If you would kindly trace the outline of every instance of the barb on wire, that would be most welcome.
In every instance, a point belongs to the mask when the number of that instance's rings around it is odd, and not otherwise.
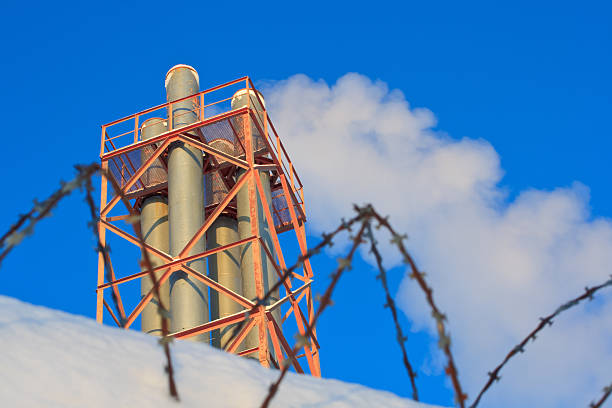
[[[405,344],[407,340],[403,332],[399,323],[397,309],[394,301],[391,295],[388,285],[386,272],[382,262],[382,257],[377,247],[370,221],[367,221],[367,231],[366,235],[370,242],[370,251],[375,257],[379,272],[376,278],[380,280],[384,290],[386,298],[386,302],[385,306],[390,309],[394,322],[397,335],[397,341],[402,351],[403,361],[409,376],[413,392],[413,399],[417,401],[419,400],[417,387],[415,381],[416,375],[409,361]]]
[[[33,216],[36,206],[27,213],[19,216],[18,221],[10,227],[8,231],[0,238],[0,248],[3,248],[6,240],[7,241],[8,238],[10,242],[14,240],[9,238],[28,220]],[[11,242],[11,247],[17,244]]]
[[[586,287],[584,293],[558,307],[554,312],[544,318],[540,318],[540,323],[517,345],[510,350],[502,362],[492,371],[488,373],[489,378],[470,407],[471,408],[476,408],[485,392],[490,388],[492,384],[500,379],[499,373],[503,367],[507,364],[509,360],[519,353],[523,353],[529,340],[535,341],[538,333],[546,327],[553,324],[553,319],[563,312],[577,305],[582,301],[586,299],[592,300],[595,293],[600,290],[608,286],[612,286],[612,275],[609,280],[599,285],[590,288]],[[607,394],[603,396],[607,399]]]
[[[595,402],[593,402],[589,404],[589,408],[600,408],[610,395],[612,392],[612,384],[611,384],[603,388],[603,394],[599,400]]]

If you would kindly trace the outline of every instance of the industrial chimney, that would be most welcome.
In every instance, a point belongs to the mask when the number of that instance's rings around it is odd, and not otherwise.
[[[145,243],[164,252],[169,253],[168,201],[164,193],[159,191],[143,197],[140,218],[141,230]],[[158,308],[159,300],[157,299],[144,308],[141,318],[141,330],[146,333],[157,335],[161,335],[162,316]],[[145,189],[153,187],[167,181],[167,172],[159,157],[145,172],[141,178]],[[141,125],[141,135],[143,141],[167,132],[167,120],[160,118],[150,118]],[[160,286],[160,291],[161,302],[168,307],[169,303],[169,286],[167,282]],[[145,276],[141,281],[141,293],[144,297],[152,288],[152,282],[149,276]],[[153,152],[152,146],[145,146],[141,151],[141,162],[146,162]],[[154,255],[149,258],[154,268],[164,264],[164,260]],[[157,281],[161,276],[161,270],[155,273]]]
[[[99,255],[96,318],[100,322],[109,314],[118,326],[128,329],[140,315],[142,332],[204,342],[238,355],[257,359],[265,367],[278,367],[287,360],[296,372],[305,373],[304,358],[312,376],[320,376],[319,347],[316,330],[312,332],[299,353],[294,353],[284,331],[305,335],[308,323],[315,314],[311,286],[314,277],[310,263],[307,259],[272,291],[287,268],[279,235],[293,230],[296,241],[302,257],[307,253],[303,185],[267,113],[264,98],[254,87],[248,76],[200,92],[198,73],[189,65],[176,65],[168,71],[165,80],[167,102],[102,126],[101,166],[105,171],[102,175],[99,232],[100,244],[106,245],[110,235],[120,237],[148,252],[161,296],[156,300],[149,270],[142,267],[130,276],[121,271],[133,270],[133,264],[115,266]],[[125,314],[119,287],[138,280],[141,295],[130,313]],[[140,215],[141,241],[129,230],[134,214]],[[103,295],[109,288],[117,300],[116,314]],[[162,333],[162,318],[170,319],[170,333]],[[159,302],[169,308],[169,315],[160,313]],[[108,189],[111,185],[121,189],[114,193]],[[123,211],[111,213],[123,205]],[[259,302],[267,294],[266,302]]]
[[[204,222],[203,158],[200,150],[182,141],[175,141],[170,145],[168,153],[168,198],[169,244],[170,254],[176,258]],[[209,322],[208,289],[203,283],[182,271],[175,271],[170,278],[170,302],[171,328],[174,333],[183,330]],[[194,108],[198,103],[197,98],[184,98],[199,92],[199,78],[195,69],[187,65],[176,65],[169,70],[166,76],[165,84],[168,102],[174,102],[168,113],[170,130],[197,122],[198,118]],[[186,265],[200,274],[206,275],[206,259],[198,259]],[[205,239],[199,239],[187,255],[197,254],[206,250]],[[196,341],[209,342],[208,332],[191,338]]]

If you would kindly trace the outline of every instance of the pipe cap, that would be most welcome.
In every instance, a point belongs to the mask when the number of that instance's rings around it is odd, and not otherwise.
[[[233,94],[231,101],[231,105],[234,106],[235,101],[240,97],[246,94],[248,89],[244,88]],[[249,94],[254,95],[257,93],[263,105],[263,108],[267,107],[266,106],[265,100],[261,92],[249,88],[248,90]]]
[[[184,64],[178,64],[170,68],[170,69],[167,73],[165,79],[165,87],[167,88],[169,82],[171,78],[174,71],[174,70],[182,68],[191,70],[193,72],[199,87],[199,76],[196,70],[191,66]]]

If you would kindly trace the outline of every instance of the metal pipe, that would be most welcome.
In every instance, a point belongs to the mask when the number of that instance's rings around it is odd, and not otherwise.
[[[251,301],[257,299],[253,262],[252,242],[250,242],[240,247],[240,266],[243,290],[242,295]],[[237,204],[237,211],[238,233],[240,239],[248,238],[251,234],[251,225],[250,221],[248,188],[246,184],[238,192],[236,196]],[[253,328],[245,338],[242,343],[241,349],[245,350],[255,348],[259,346],[259,339],[257,331]],[[237,177],[238,180],[243,177],[246,171],[240,168]],[[249,354],[248,357],[257,358],[255,354]]]
[[[253,266],[252,246],[250,243],[241,247],[241,271],[243,287],[243,296],[253,300],[257,299]],[[248,187],[244,186],[237,194],[237,209],[238,231],[240,239],[246,238],[251,235],[251,224],[248,191]],[[235,94],[231,102],[232,110],[248,106],[250,96],[250,103],[260,121],[264,118],[263,114],[265,102],[261,93],[258,98],[264,103],[263,107],[255,96],[255,91],[243,89]],[[265,217],[261,201],[258,194],[257,198],[259,234],[265,243],[273,257],[276,258],[275,252],[269,228],[274,228],[274,226],[268,226]],[[263,284],[265,293],[278,281],[278,277],[270,259],[262,248],[261,252]],[[268,172],[260,171],[259,174],[267,200],[271,205],[270,176]],[[242,343],[245,350],[259,346],[258,333],[253,329]],[[255,126],[251,123],[254,151],[257,152],[265,145]],[[267,304],[271,304],[279,300],[279,290],[275,290],[268,299]],[[279,326],[281,325],[281,313],[280,308],[271,313]],[[237,176],[238,180],[244,175],[245,171],[240,169]],[[263,122],[259,123],[260,127],[263,127]],[[274,358],[274,352],[270,349],[270,351]]]
[[[168,203],[165,196],[154,194],[143,199],[141,209],[140,224],[145,243],[164,252],[169,253]],[[162,317],[159,310],[159,302],[158,298],[153,298],[149,304],[145,307],[141,315],[141,330],[146,333],[161,336]],[[145,188],[152,187],[167,180],[167,173],[161,161],[157,158],[140,178]],[[161,118],[152,118],[145,121],[141,127],[141,135],[143,141],[164,133],[167,128],[167,122]],[[161,302],[165,307],[169,307],[169,284],[164,282],[159,288]],[[145,296],[154,285],[148,275],[141,279],[141,295]],[[153,147],[145,146],[141,151],[141,163],[145,162],[153,153]],[[163,259],[153,255],[149,258],[154,268],[165,263]],[[158,280],[164,272],[160,270],[156,274]]]
[[[242,279],[240,271],[240,247],[235,247],[208,257],[209,276],[225,287],[239,294],[242,294]],[[217,247],[233,243],[239,241],[237,219],[223,212],[213,223],[207,232],[207,247],[211,249]],[[219,170],[206,175],[205,180],[206,207],[218,205],[225,199],[228,193],[228,187]],[[241,305],[216,291],[210,290],[211,320],[215,320],[238,312],[243,309]],[[227,348],[233,336],[234,324],[212,332],[212,345],[219,348]],[[235,145],[224,138],[208,141],[210,146],[233,156],[235,155]],[[222,165],[226,160],[216,157],[215,162]]]
[[[202,225],[204,220],[203,159],[201,150],[181,142],[175,142],[169,147],[168,162],[168,191],[170,246],[170,255],[177,256]],[[209,322],[208,287],[180,270],[173,273],[170,279],[170,297],[171,331],[176,332]],[[192,67],[185,65],[177,65],[170,69],[166,76],[165,83],[168,103],[199,92],[199,81],[197,73]],[[197,98],[190,98],[173,104],[169,108],[169,129],[176,129],[198,121]],[[202,274],[206,275],[206,259],[199,259],[187,265]],[[187,255],[197,254],[206,250],[205,239],[199,239]],[[189,339],[204,342],[209,342],[208,332]]]
[[[261,201],[258,202],[258,212],[261,237],[273,258],[277,258],[270,230],[273,226],[269,226],[266,219]],[[278,276],[271,260],[262,249],[262,265],[264,276],[264,285],[266,292],[279,281]],[[269,172],[260,172],[260,177],[267,203],[272,206],[272,201],[270,183],[270,176]],[[280,300],[279,289],[275,289],[269,297],[269,304],[272,304]],[[281,327],[281,309],[279,307],[271,313],[277,324]],[[273,213],[271,207],[269,212]]]
[[[242,278],[240,272],[240,247],[234,247],[208,257],[209,277],[225,287],[239,294],[242,294]],[[224,215],[220,215],[210,228],[207,234],[207,247],[212,248],[233,243],[239,240],[236,220]],[[211,320],[221,318],[238,312],[244,308],[233,300],[211,289],[210,295],[211,305]],[[233,336],[234,324],[212,332],[212,345],[219,348],[227,348]]]

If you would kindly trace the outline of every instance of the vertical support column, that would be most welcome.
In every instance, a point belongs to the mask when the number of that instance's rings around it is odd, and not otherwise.
[[[242,248],[241,269],[243,280],[244,296],[253,300],[257,297],[263,297],[278,280],[272,261],[268,258],[259,241],[255,241]],[[275,226],[267,226],[261,201],[255,191],[251,194],[251,184],[255,185],[255,180],[251,181],[237,193],[238,230],[241,239],[254,235],[262,238],[274,258],[275,252],[269,229]],[[263,146],[262,136],[252,124],[251,118],[247,116],[241,121],[245,128],[245,147],[247,158],[251,166],[254,166],[254,153]],[[249,89],[244,89],[237,92],[232,99],[232,109],[250,106],[258,119],[263,120],[265,114],[264,109],[255,96],[255,90]],[[271,203],[269,172],[254,172],[253,177],[259,177],[264,187],[264,193],[269,203]],[[256,290],[256,277],[254,253],[261,263],[262,294],[258,294]],[[257,333],[251,332],[245,340],[245,348],[258,347],[261,343],[261,337]],[[279,291],[275,290],[269,298],[267,303],[271,304],[279,300]],[[280,314],[280,308],[272,313],[277,323],[281,325]],[[240,170],[237,177],[242,177],[244,170]],[[268,342],[268,336],[264,335],[263,341]],[[271,354],[274,359],[276,353],[271,349]],[[263,97],[259,94],[259,98],[263,103]],[[264,320],[262,324],[267,327]],[[261,128],[264,123],[259,123]]]
[[[258,202],[256,193],[255,178],[259,176],[257,171],[251,173],[248,182],[248,193],[251,233],[252,236],[259,236],[258,209]],[[263,278],[261,250],[259,240],[252,241],[253,273],[255,280],[255,286],[257,298],[264,298],[265,292]],[[259,361],[262,366],[269,367],[268,358],[268,346],[265,315],[264,307],[261,305],[258,324],[258,341]],[[247,142],[247,152],[251,151],[249,158],[249,167],[253,169],[254,165],[251,142]],[[252,139],[249,121],[247,121],[247,127],[246,140]]]
[[[101,176],[101,189],[100,212],[107,205],[107,196],[108,182],[104,174],[108,169],[108,161],[102,161],[101,167],[103,172]],[[104,289],[97,289],[96,310],[96,318],[97,322],[102,323],[103,321],[103,299]],[[105,267],[104,268],[105,262],[103,254],[99,251],[98,256],[98,270],[97,285],[99,286],[104,283]],[[106,228],[98,221],[98,228],[99,240],[102,245],[106,245],[105,239],[106,233]]]
[[[168,254],[169,251],[168,201],[166,197],[158,193],[143,199],[140,219],[141,229],[145,243]],[[153,298],[143,310],[141,316],[141,330],[146,333],[161,336],[161,330],[163,317],[160,313],[159,304],[159,299]],[[141,180],[145,188],[149,188],[166,181],[167,173],[159,157],[151,165],[142,176]],[[146,140],[164,133],[167,128],[167,122],[161,118],[152,118],[147,120],[142,124],[141,131],[142,140]],[[159,287],[161,302],[165,307],[169,307],[169,283],[166,282]],[[149,276],[141,278],[141,296],[146,296],[151,289],[153,284]],[[154,150],[152,146],[145,146],[141,151],[141,162],[144,163],[151,155]],[[149,255],[152,267],[163,265],[165,261],[157,256]],[[157,282],[162,277],[164,270],[156,271]]]
[[[253,246],[258,241],[252,241],[244,245],[240,246],[240,266],[242,281],[242,295],[250,300],[256,300],[258,296],[256,288],[254,271]],[[244,239],[254,235],[258,236],[258,233],[252,234],[251,223],[249,192],[249,184],[247,181],[246,185],[239,190],[236,196],[237,204],[237,218],[239,239]],[[259,346],[259,338],[257,333],[252,329],[247,335],[243,341],[241,349],[251,349]],[[246,170],[239,168],[237,176],[238,180],[245,176]],[[245,142],[245,147],[248,153],[248,149]],[[247,356],[254,358],[252,354]]]
[[[311,342],[310,350],[311,349],[314,368],[311,368],[311,374],[314,376],[321,377],[320,360],[319,351],[314,342]],[[307,291],[306,299],[307,303],[307,319],[309,323],[311,322],[314,317],[315,313],[312,292],[312,285],[306,289]],[[306,235],[304,223],[301,223],[299,227],[299,233],[302,237],[303,241],[306,242]],[[309,279],[313,279],[313,274],[311,270],[305,267],[304,268],[304,275],[308,277]],[[316,327],[314,327],[312,331],[316,339],[316,335],[317,337]]]
[[[243,283],[244,296],[252,300],[265,296],[264,278],[262,267],[262,260],[260,244],[259,240],[255,240],[242,247],[241,268]],[[258,172],[252,171],[246,186],[237,193],[237,213],[239,234],[241,239],[250,236],[260,236],[258,210],[259,204],[256,192],[255,177],[259,177]],[[268,347],[265,312],[262,306],[258,318],[258,332],[251,331],[243,343],[246,349],[258,347],[258,357],[261,365],[268,367]],[[244,129],[244,143],[246,158],[249,165],[249,169],[254,170],[255,138],[252,131],[251,120],[247,114],[240,121]],[[249,90],[243,90],[234,95],[232,99],[232,108],[234,109],[250,105],[248,96]],[[244,171],[240,170],[238,177],[244,177]]]
[[[255,302],[258,298],[263,298],[269,287],[269,279],[265,270],[266,264],[266,255],[258,239],[240,247],[240,266],[243,290],[241,295]],[[255,171],[244,187],[237,192],[237,206],[239,239],[244,239],[253,236],[261,237],[261,220],[260,216],[261,204],[257,195],[254,177],[261,177],[259,172]],[[244,339],[242,349],[250,349],[259,347],[259,359],[262,364],[262,355],[266,354],[266,367],[267,359],[268,338],[265,331],[266,325],[264,314],[262,309],[258,332],[252,330]],[[245,170],[239,169],[238,179],[244,177]],[[250,142],[245,142],[246,151],[253,150],[249,147]],[[252,354],[247,357],[255,358]],[[274,302],[271,298],[268,303]],[[245,139],[249,139],[248,135]]]
[[[262,239],[272,256],[276,258],[276,254],[270,231],[275,225],[269,226],[263,211],[262,203],[258,199],[258,215],[260,222],[260,231]],[[278,276],[274,267],[273,261],[262,248],[262,265],[266,292],[278,282]],[[268,172],[260,172],[260,178],[266,200],[271,206],[272,201],[270,185],[270,176]],[[268,305],[272,304],[280,300],[280,291],[277,289],[270,294]],[[282,323],[281,318],[281,309],[277,307],[271,314],[280,327]]]
[[[269,225],[265,215],[262,202],[260,208],[261,212],[260,216],[263,221],[262,237],[273,259],[264,254],[266,261],[264,266],[268,280],[268,288],[273,287],[278,281],[278,276],[274,264],[276,257],[275,249],[270,231],[275,229],[275,225]],[[260,127],[263,127],[264,134],[262,136],[269,144],[268,131],[268,117],[263,97],[260,93],[258,98],[254,97],[254,102],[259,111],[256,116],[260,119]],[[271,191],[270,172],[261,172],[261,183],[268,207],[268,211],[273,212]],[[282,326],[281,313],[281,307],[270,313],[280,328]],[[274,303],[280,300],[280,286],[272,292],[270,298],[270,303]],[[261,143],[265,145],[265,140]]]
[[[201,150],[181,142],[175,142],[169,147],[168,164],[168,201],[170,240],[170,254],[176,257],[202,225],[204,220],[203,159]],[[180,331],[209,322],[208,289],[204,284],[181,271],[175,271],[170,278],[170,297],[171,331]],[[169,102],[197,93],[199,89],[199,81],[197,73],[191,66],[178,65],[170,69],[166,77],[166,86],[167,98]],[[197,97],[171,104],[169,113],[169,129],[175,129],[198,121]],[[200,259],[187,264],[201,274],[206,275],[206,260]],[[189,255],[205,252],[205,239],[200,239],[193,247]],[[189,338],[203,342],[209,342],[209,335],[207,333]]]

